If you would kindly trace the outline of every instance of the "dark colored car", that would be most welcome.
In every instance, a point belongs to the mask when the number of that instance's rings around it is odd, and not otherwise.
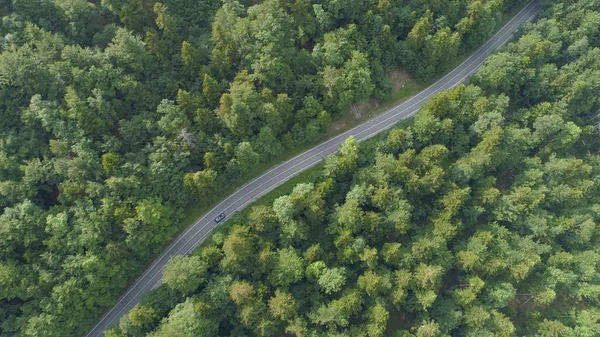
[[[221,213],[214,219],[216,223],[220,223],[223,219],[225,219],[226,216],[225,213]]]

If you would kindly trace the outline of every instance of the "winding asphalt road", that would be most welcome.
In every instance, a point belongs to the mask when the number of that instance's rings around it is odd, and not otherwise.
[[[172,256],[188,254],[203,241],[216,225],[214,218],[222,212],[228,215],[233,214],[299,173],[319,163],[322,159],[337,152],[342,142],[351,136],[360,141],[367,139],[391,127],[399,121],[415,114],[431,96],[441,91],[450,89],[463,82],[482,65],[489,54],[504,45],[524,23],[533,19],[540,9],[539,1],[533,0],[516,15],[479,49],[452,71],[423,91],[386,112],[352,129],[326,141],[303,153],[277,166],[240,188],[199,219],[191,226],[176,238],[157,260],[151,266],[121,297],[118,301],[85,336],[94,337],[101,336],[103,332],[119,322],[120,318],[137,304],[145,293],[159,286],[162,280],[162,270]]]

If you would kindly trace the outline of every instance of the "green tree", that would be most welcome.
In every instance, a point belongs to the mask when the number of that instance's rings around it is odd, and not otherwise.
[[[325,67],[321,74],[325,90],[324,95],[332,102],[331,104],[339,111],[341,111],[353,103],[359,102],[368,98],[375,88],[371,78],[371,73],[366,55],[358,51],[353,51],[351,58],[346,61],[341,69],[330,66]]]
[[[278,250],[278,257],[275,265],[270,275],[270,280],[273,285],[283,288],[286,288],[291,285],[300,281],[304,276],[304,263],[302,257],[299,256],[293,248],[289,247]]]
[[[277,157],[283,153],[283,147],[273,132],[270,127],[266,126],[261,128],[260,132],[254,142],[257,152],[260,156],[261,159],[266,160]]]
[[[119,165],[122,161],[122,158],[118,154],[111,152],[102,155],[102,166],[105,172],[109,175],[111,175],[114,171],[118,169]]]
[[[327,294],[329,294],[340,291],[344,285],[346,281],[346,274],[344,268],[328,268],[323,270],[318,279],[318,283],[321,289]]]
[[[218,82],[214,79],[208,74],[205,74],[202,84],[202,91],[209,104],[216,106],[221,96],[222,92]]]
[[[358,157],[358,143],[353,137],[349,137],[341,146],[339,153],[326,159],[324,171],[325,175],[341,179],[348,175],[356,168]]]
[[[220,97],[219,115],[226,126],[236,135],[243,137],[248,137],[254,133],[258,128],[257,117],[261,115],[260,104],[260,97],[256,89],[249,76],[246,72],[240,72],[230,86],[229,93],[225,93]]]
[[[153,11],[156,15],[155,23],[158,28],[162,30],[164,35],[171,39],[176,38],[177,30],[178,30],[177,23],[173,17],[168,12],[167,6],[160,2],[156,2],[153,7]]]
[[[383,305],[379,304],[375,304],[375,305],[369,308],[366,313],[366,316],[368,320],[366,327],[367,336],[374,337],[383,336],[386,330],[389,317],[389,313]]]
[[[163,272],[163,282],[171,288],[182,293],[189,293],[198,288],[200,284],[204,281],[204,277],[207,271],[207,267],[206,265],[199,256],[194,256],[184,257],[176,256],[169,261]]]
[[[255,251],[255,247],[253,235],[251,233],[249,228],[244,226],[234,226],[223,243],[223,248],[224,257],[221,263],[228,271],[237,272],[247,270],[251,264],[251,260]]]
[[[137,304],[129,313],[129,318],[132,325],[140,327],[147,327],[152,325],[155,321],[158,316],[153,307],[147,305],[141,304]]]
[[[236,282],[232,284],[230,289],[229,296],[233,302],[239,305],[243,305],[248,303],[252,301],[255,293],[255,289],[250,283],[243,281],[239,282]]]
[[[194,73],[196,73],[200,70],[203,63],[206,59],[206,56],[203,52],[201,48],[196,47],[189,42],[184,40],[181,45],[181,61],[185,67]],[[215,103],[214,98],[211,98],[211,103]],[[208,75],[205,73],[205,82]],[[209,89],[209,93],[215,95],[210,91],[213,88]],[[203,83],[203,93],[205,87]],[[205,92],[205,97],[209,98]]]
[[[236,146],[235,151],[235,157],[228,163],[227,167],[230,173],[236,178],[245,176],[252,172],[256,168],[260,161],[260,155],[253,151],[252,145],[248,142],[243,142]]]
[[[287,321],[291,319],[295,314],[295,300],[292,295],[281,290],[277,289],[274,296],[270,298],[268,303],[270,312],[273,316],[283,321]]]
[[[425,321],[416,329],[415,334],[416,337],[436,337],[441,335],[441,331],[440,331],[438,323],[434,321]]]
[[[192,337],[193,336],[214,336],[218,330],[218,324],[210,318],[202,317],[194,311],[194,303],[189,299],[182,303],[178,304],[169,314],[168,318],[165,319],[164,323],[160,325],[159,329],[148,335],[153,337],[174,336]]]
[[[208,200],[212,199],[216,186],[215,184],[217,175],[215,171],[211,169],[206,169],[194,173],[190,173],[186,174],[183,178],[184,182],[184,186],[190,191],[192,196],[194,196],[200,200]]]
[[[388,290],[391,286],[389,278],[387,276],[380,275],[373,271],[370,270],[363,273],[363,275],[359,276],[357,284],[361,290],[365,291],[366,294],[370,296],[374,296],[384,291]]]

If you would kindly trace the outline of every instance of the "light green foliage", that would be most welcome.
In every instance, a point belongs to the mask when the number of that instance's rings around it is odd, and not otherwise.
[[[383,305],[379,304],[375,304],[375,305],[368,309],[366,313],[366,316],[369,322],[366,326],[366,330],[367,336],[372,337],[376,337],[383,336],[385,332],[387,323],[389,318],[389,313]]]
[[[206,266],[199,256],[192,256],[188,257],[173,257],[165,267],[163,274],[163,282],[168,286],[173,289],[183,293],[188,293],[196,289],[203,282],[207,267]]]
[[[268,303],[271,314],[275,317],[283,321],[287,321],[291,319],[295,314],[295,300],[293,296],[288,293],[281,291],[278,288],[275,292],[275,296],[270,298]]]
[[[323,304],[316,310],[308,314],[312,323],[322,326],[326,327],[330,331],[334,331],[338,328],[343,328],[349,325],[347,314],[346,316],[343,309],[339,304],[341,302],[331,302],[327,306]]]
[[[176,36],[178,28],[175,19],[169,14],[167,6],[160,2],[156,2],[153,7],[153,11],[156,15],[155,23],[159,29],[163,31],[163,33],[166,37],[173,38]]]
[[[354,138],[350,137],[342,144],[339,153],[326,159],[325,167],[324,171],[325,175],[335,178],[342,178],[350,173],[356,166],[358,158],[358,144]]]
[[[306,276],[310,279],[318,279],[324,272],[327,268],[326,264],[322,261],[315,261],[306,267]]]
[[[313,50],[313,56],[325,64],[336,67],[341,67],[351,56],[353,51],[356,46],[361,44],[361,37],[356,25],[352,24],[345,28],[339,28],[333,31],[324,34],[322,43],[317,44]]]
[[[163,202],[160,198],[150,198],[139,201],[135,207],[134,216],[124,220],[123,230],[129,235],[129,239],[141,245],[148,242],[160,242],[175,229],[173,225],[178,217],[174,210]],[[141,246],[137,246],[136,249],[141,249]]]
[[[115,153],[109,152],[110,153],[103,154],[102,157],[102,166],[105,172],[110,175],[111,174],[116,170],[119,168],[119,164],[121,163],[122,159],[119,155]]]
[[[170,313],[168,318],[166,318],[160,328],[149,336],[155,337],[178,336],[186,337],[199,336],[213,336],[217,331],[218,327],[214,321],[202,317],[195,312],[193,303],[189,298],[186,302],[178,304]]]
[[[230,268],[234,270],[239,268],[242,269],[249,267],[247,264],[249,263],[255,250],[253,241],[253,237],[248,227],[236,226],[224,241],[222,249],[223,249],[224,256],[222,263],[225,268]]]
[[[368,66],[368,61],[365,54],[355,50],[351,53],[351,58],[347,60],[341,68],[336,68],[332,66],[326,66],[321,74],[324,86],[326,90],[324,97],[332,101],[337,101],[336,107],[340,112],[351,104],[364,100],[370,96],[375,87],[371,79],[371,72]]]
[[[135,326],[147,326],[152,324],[157,317],[155,310],[151,306],[138,304],[128,313],[131,324]]]
[[[440,336],[440,332],[439,325],[434,321],[426,321],[416,328],[415,335],[417,337],[435,337]]]
[[[260,98],[253,83],[246,72],[237,75],[235,80],[230,85],[229,93],[225,93],[220,97],[219,115],[225,124],[235,135],[249,137],[257,128],[255,121],[259,114]]]
[[[318,283],[321,288],[326,294],[330,294],[341,290],[346,280],[345,270],[342,268],[333,268],[329,269],[325,269],[321,274],[318,279]]]
[[[358,277],[358,287],[365,292],[368,296],[373,296],[381,292],[388,290],[391,286],[388,275],[380,275],[373,271],[368,270],[362,275]]]
[[[253,286],[247,282],[236,282],[231,285],[229,296],[232,301],[238,305],[243,305],[251,301],[254,294],[255,290]]]
[[[248,142],[242,142],[235,147],[234,153],[234,157],[227,165],[227,171],[231,176],[236,177],[244,176],[253,171],[259,163],[260,157],[253,149],[251,144]]]
[[[511,301],[516,295],[516,290],[511,283],[505,283],[502,283],[490,288],[487,297],[487,301],[489,301],[489,305],[495,307],[503,307],[507,305],[509,301]]]
[[[293,248],[290,247],[279,250],[278,254],[278,258],[275,263],[275,266],[270,276],[271,280],[273,284],[282,287],[287,287],[300,281],[304,275],[304,270],[303,261],[301,257],[297,255],[297,254]]]
[[[210,169],[204,169],[206,170],[199,171],[195,173],[187,173],[183,178],[184,182],[184,186],[191,192],[191,195],[201,200],[210,198],[212,193],[214,193],[216,186],[215,187],[216,175],[217,175],[215,171]]]

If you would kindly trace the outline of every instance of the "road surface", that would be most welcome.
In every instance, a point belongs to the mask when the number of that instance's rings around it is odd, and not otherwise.
[[[522,24],[533,19],[540,9],[539,1],[535,0],[526,6],[480,48],[455,69],[429,87],[413,97],[382,114],[346,132],[328,140],[293,158],[277,166],[240,188],[199,219],[175,239],[172,243],[141,277],[134,283],[110,310],[106,312],[99,322],[87,333],[86,337],[94,337],[101,336],[103,331],[118,323],[120,318],[137,304],[145,293],[161,284],[162,270],[172,256],[188,254],[204,240],[216,225],[214,220],[221,212],[230,215],[238,211],[299,173],[319,163],[322,159],[337,152],[342,142],[351,136],[360,141],[367,139],[391,127],[399,121],[415,114],[431,96],[441,91],[450,89],[465,81],[484,62],[488,55],[509,41]]]

